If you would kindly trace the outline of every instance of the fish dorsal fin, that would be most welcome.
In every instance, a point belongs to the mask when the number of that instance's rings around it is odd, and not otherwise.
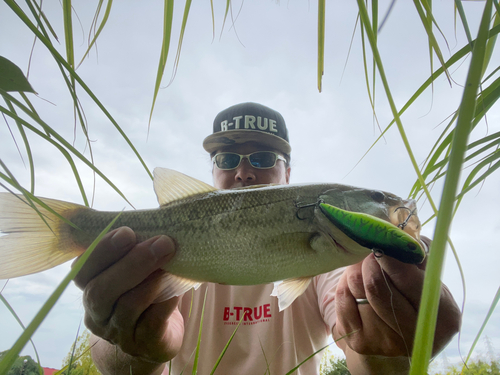
[[[203,182],[176,171],[164,168],[154,168],[154,188],[160,207],[174,201],[189,197],[195,195],[215,191],[215,188]]]
[[[272,290],[271,296],[276,296],[278,299],[279,311],[282,311],[292,304],[295,299],[304,293],[308,286],[309,286],[312,279],[311,277],[300,277],[296,278],[288,279],[281,282],[275,282],[273,292]]]

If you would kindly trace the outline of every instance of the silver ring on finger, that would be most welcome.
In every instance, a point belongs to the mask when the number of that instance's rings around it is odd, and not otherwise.
[[[359,305],[369,304],[369,303],[368,299],[364,298],[360,298],[362,299],[355,299],[356,303]]]

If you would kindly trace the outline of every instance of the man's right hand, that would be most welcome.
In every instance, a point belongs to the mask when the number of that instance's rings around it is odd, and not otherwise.
[[[153,303],[160,293],[161,279],[165,272],[160,268],[171,259],[175,252],[175,245],[171,238],[164,236],[158,236],[137,244],[135,233],[130,228],[122,227],[107,234],[97,246],[74,280],[76,285],[83,290],[83,303],[85,310],[85,324],[93,334],[117,346],[120,351],[133,357],[133,362],[141,361],[159,364],[169,361],[177,354],[181,347],[184,333],[183,319],[177,307],[178,297],[159,303]],[[113,363],[107,360],[95,358],[96,363]],[[105,350],[102,355],[107,355]]]

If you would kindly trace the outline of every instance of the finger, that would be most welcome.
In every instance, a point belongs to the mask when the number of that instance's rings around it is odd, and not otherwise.
[[[163,359],[168,360],[175,356],[180,349],[184,335],[184,320],[177,307],[178,305],[179,297],[175,297],[171,299],[160,303],[156,303],[149,306],[140,317],[137,323],[135,331],[135,338],[138,346],[143,347],[152,340],[158,343],[158,352],[165,354],[149,353],[154,359],[159,355],[164,355]]]
[[[146,310],[138,324],[135,333],[136,340],[139,347],[144,347],[144,345],[152,339],[159,344],[152,348],[142,355],[156,362],[166,362],[173,358],[179,351],[182,345],[184,334],[184,321],[182,316],[177,308],[173,310],[168,320],[162,318],[166,310],[170,310],[170,306],[167,306],[167,301],[162,303],[152,305]],[[177,303],[179,297],[175,297],[168,301]]]
[[[366,294],[364,289],[365,289],[363,280],[362,267],[363,262],[359,262],[359,263],[346,267],[344,274],[346,278],[348,288],[354,299],[362,299],[366,298]]]
[[[115,303],[121,296],[141,283],[152,273],[166,263],[174,255],[175,247],[174,242],[168,236],[158,236],[138,244],[125,256],[90,281],[85,288],[83,301],[85,306],[86,311],[97,324],[105,325],[113,310]]]
[[[348,281],[349,277],[348,273],[350,267],[347,267],[346,270],[340,279],[337,287],[335,297],[337,321],[337,331],[341,336],[345,336],[361,330],[362,328],[362,323],[355,299],[349,287]]]
[[[399,291],[411,304],[415,310],[418,310],[425,275],[425,271],[412,264],[403,263],[393,258],[389,257],[375,258],[372,256],[366,258],[366,263],[373,269],[383,269],[386,276],[385,279],[393,285],[395,290]],[[380,276],[383,276],[380,271]]]
[[[401,291],[389,276],[385,274],[385,268],[379,264],[379,260],[372,256],[368,256],[363,263],[363,274],[365,286],[365,290],[371,307],[378,317],[397,334],[403,336],[407,342],[412,338],[415,330],[415,326],[418,314],[418,309]],[[418,270],[414,265],[414,269]]]
[[[112,317],[113,323],[121,327],[135,327],[140,319],[143,319],[142,315],[153,305],[158,296],[162,291],[163,287],[162,278],[167,273],[159,268],[151,274],[142,282],[137,286],[120,296],[115,306]],[[158,310],[163,312],[162,318],[166,320],[177,306],[178,302],[178,298],[173,298],[164,302]]]
[[[112,231],[105,235],[96,247],[88,259],[75,278],[74,281],[77,287],[84,289],[88,282],[101,272],[120,259],[132,249],[136,242],[136,237],[134,232],[128,227],[123,227]]]
[[[175,331],[183,328],[183,324],[178,324],[172,332],[166,332],[169,325],[168,321],[177,309],[179,297],[173,298],[159,304],[153,304],[153,302],[161,292],[162,284],[162,276],[166,273],[161,270],[156,270],[139,285],[121,296],[117,302],[106,328],[104,335],[106,335],[126,353],[138,356],[156,358],[163,353],[169,353],[177,349],[176,345],[172,350],[168,344],[173,337],[179,334]],[[154,353],[147,353],[142,349],[151,347],[150,343],[157,343],[162,349],[154,350]]]

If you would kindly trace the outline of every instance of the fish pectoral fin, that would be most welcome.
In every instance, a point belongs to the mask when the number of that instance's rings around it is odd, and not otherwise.
[[[309,244],[312,249],[318,253],[324,253],[331,252],[332,248],[336,248],[338,246],[337,245],[333,238],[328,236],[328,235],[321,233],[317,233],[310,237]]]
[[[285,280],[281,282],[275,282],[273,292],[272,290],[271,296],[276,296],[278,299],[279,311],[282,311],[292,304],[294,300],[305,292],[311,281],[313,277],[299,277]]]
[[[174,201],[202,193],[206,193],[218,190],[210,185],[181,173],[170,169],[162,168],[154,168],[154,189],[161,207]]]
[[[197,281],[185,278],[168,273],[165,273],[161,280],[160,285],[161,291],[153,303],[159,303],[183,294],[190,290],[191,288],[198,289],[202,283]]]

